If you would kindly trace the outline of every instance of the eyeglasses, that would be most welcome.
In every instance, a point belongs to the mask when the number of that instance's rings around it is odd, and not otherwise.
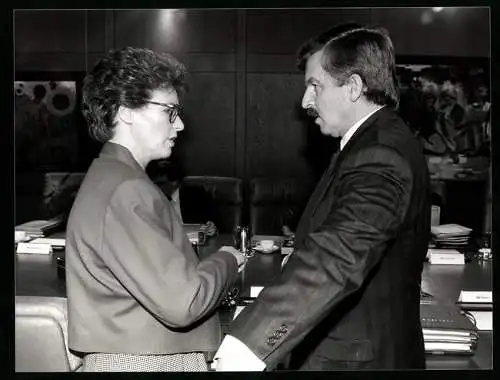
[[[166,108],[164,111],[168,114],[169,118],[169,122],[172,124],[174,123],[177,117],[182,110],[182,107],[178,104],[170,104],[152,101],[145,101],[148,103],[162,106]]]

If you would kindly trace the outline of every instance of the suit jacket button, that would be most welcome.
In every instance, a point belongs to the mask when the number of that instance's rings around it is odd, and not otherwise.
[[[276,338],[272,336],[267,339],[267,344],[271,346],[273,346],[276,342]]]

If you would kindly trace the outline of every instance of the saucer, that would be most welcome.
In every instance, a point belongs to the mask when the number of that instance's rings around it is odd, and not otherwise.
[[[279,245],[275,243],[271,249],[265,249],[259,244],[261,243],[257,243],[253,248],[257,251],[263,253],[271,253],[276,251],[279,249]]]

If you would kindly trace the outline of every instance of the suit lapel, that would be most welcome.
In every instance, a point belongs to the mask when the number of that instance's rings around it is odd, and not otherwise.
[[[316,196],[312,200],[310,215],[311,219],[315,213],[317,208],[321,202],[326,192],[329,188],[332,183],[332,179],[336,171],[335,169],[337,165],[338,159],[340,155],[341,151],[334,153],[329,166],[322,178],[316,189],[314,195]]]
[[[365,131],[382,115],[387,112],[386,107],[383,107],[368,118],[358,129],[353,135],[341,151],[335,153],[332,158],[329,166],[312,194],[303,214],[297,229],[297,236],[305,235],[309,232],[314,216],[323,199],[325,194],[333,183],[333,179],[337,171],[336,169],[348,153],[356,144]]]
[[[324,194],[326,190],[329,186],[330,180],[333,176],[335,166],[339,153],[340,152],[336,152],[332,157],[329,165],[327,169],[318,183],[315,189],[311,195],[302,215],[297,229],[296,235],[300,236],[307,233],[312,217]]]
[[[367,129],[377,121],[387,116],[388,112],[390,112],[388,106],[384,106],[372,114],[356,131],[349,140],[342,150],[340,154],[341,158],[345,156],[360,139],[363,134],[367,131]]]

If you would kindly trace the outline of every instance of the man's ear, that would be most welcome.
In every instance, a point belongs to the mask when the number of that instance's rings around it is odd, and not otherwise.
[[[349,90],[349,93],[351,101],[355,102],[356,101],[361,97],[363,93],[364,85],[362,78],[357,74],[353,74],[348,78],[347,82]]]
[[[126,124],[131,124],[133,121],[133,114],[132,110],[126,107],[122,106],[120,106],[117,113],[117,116],[119,120]]]

